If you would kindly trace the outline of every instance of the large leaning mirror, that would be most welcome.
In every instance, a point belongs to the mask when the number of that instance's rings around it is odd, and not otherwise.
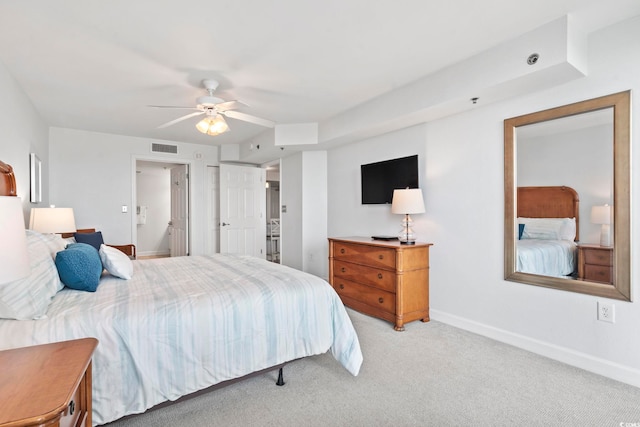
[[[504,120],[505,185],[505,279],[511,281],[616,299],[631,301],[630,267],[630,92],[627,91]]]

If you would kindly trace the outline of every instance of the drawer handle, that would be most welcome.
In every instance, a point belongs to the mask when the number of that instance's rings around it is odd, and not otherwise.
[[[344,289],[344,284],[340,284],[339,287],[341,290]]]
[[[343,248],[341,248],[340,251],[341,254],[344,254],[345,253],[345,249]]]
[[[344,267],[343,267],[341,268],[341,272],[344,272],[342,273],[346,272],[346,268]]]
[[[73,415],[75,412],[75,404],[73,400],[69,402],[69,415]]]
[[[381,305],[384,301],[384,300],[381,296],[378,300],[378,301]]]
[[[383,277],[382,273],[378,273],[378,276],[377,274],[378,279],[382,279]]]
[[[378,256],[379,260],[383,260],[384,259],[384,255],[381,254]]]

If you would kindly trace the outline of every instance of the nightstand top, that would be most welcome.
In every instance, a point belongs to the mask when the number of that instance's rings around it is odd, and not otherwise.
[[[596,243],[578,243],[578,247],[582,248],[595,249],[604,250],[608,250],[612,251],[613,250],[613,246],[602,246]]]
[[[90,362],[99,340],[93,338],[80,339],[19,348],[0,351],[0,401],[3,407],[0,413],[0,425],[12,425],[19,420],[28,420],[36,418],[46,420],[48,415],[60,413],[69,404]]]

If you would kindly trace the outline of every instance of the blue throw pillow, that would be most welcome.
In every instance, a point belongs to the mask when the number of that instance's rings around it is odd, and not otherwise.
[[[95,292],[98,286],[103,269],[99,254],[92,246],[84,243],[69,244],[66,249],[56,254],[55,262],[61,281],[68,287],[73,289],[86,291]]]
[[[99,230],[98,232],[88,233],[74,233],[74,236],[77,243],[85,243],[90,245],[94,247],[98,251],[100,250],[100,246],[104,243],[102,234]]]
[[[519,229],[518,240],[520,240],[522,239],[523,231],[524,233],[525,224],[519,224]]]

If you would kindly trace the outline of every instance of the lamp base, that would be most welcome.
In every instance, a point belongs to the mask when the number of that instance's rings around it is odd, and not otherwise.
[[[405,245],[415,245],[416,242],[414,241],[400,241],[400,244]]]

